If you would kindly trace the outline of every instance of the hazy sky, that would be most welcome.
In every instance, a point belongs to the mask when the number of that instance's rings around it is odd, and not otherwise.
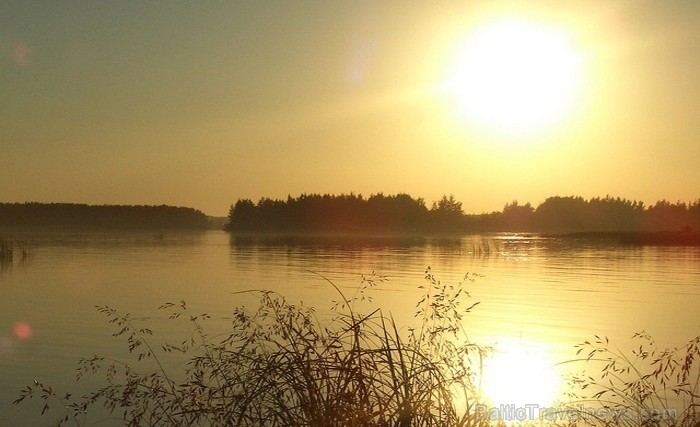
[[[72,202],[98,204],[166,204],[191,206],[213,215],[225,215],[237,198],[282,197],[304,193],[406,193],[431,201],[452,193],[470,213],[499,210],[512,199],[536,204],[552,195],[621,196],[650,203],[660,199],[691,201],[700,196],[700,1],[535,1],[531,2],[283,1],[1,1],[0,6],[0,201]],[[558,120],[534,132],[508,133],[480,124],[478,118],[455,114],[455,96],[441,89],[459,50],[475,29],[504,16],[516,17],[538,28],[556,28],[577,58],[577,96]]]

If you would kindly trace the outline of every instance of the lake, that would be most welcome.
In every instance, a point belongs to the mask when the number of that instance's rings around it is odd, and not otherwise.
[[[352,296],[363,277],[386,277],[369,291],[375,304],[391,312],[401,325],[411,325],[427,266],[441,282],[460,282],[467,272],[479,274],[475,281],[466,284],[473,301],[481,304],[463,320],[472,341],[497,346],[515,342],[526,344],[555,363],[575,358],[573,346],[597,334],[607,336],[621,348],[629,348],[632,333],[645,330],[664,346],[682,344],[700,333],[700,247],[648,246],[622,246],[605,239],[500,234],[467,236],[460,238],[318,237],[232,236],[219,230],[193,233],[60,233],[11,236],[28,242],[29,257],[3,266],[0,276],[0,425],[49,425],[52,418],[39,416],[40,404],[12,406],[20,388],[38,378],[60,390],[83,391],[95,382],[74,383],[76,360],[95,354],[125,357],[125,341],[110,336],[115,330],[94,307],[107,305],[127,314],[150,317],[155,343],[180,340],[189,336],[182,323],[170,321],[156,308],[166,302],[185,300],[193,312],[211,314],[213,331],[221,329],[235,305],[255,306],[255,295],[238,291],[258,289],[274,290],[295,301],[327,310],[340,296],[324,277]],[[115,420],[107,420],[97,425],[118,425]]]

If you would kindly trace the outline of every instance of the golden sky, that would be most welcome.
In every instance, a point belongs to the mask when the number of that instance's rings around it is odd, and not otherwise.
[[[557,1],[505,2],[453,1],[422,2],[378,1],[65,2],[8,0],[0,3],[0,202],[21,201],[184,205],[222,216],[237,198],[282,197],[304,193],[407,193],[430,201],[452,193],[470,213],[499,210],[512,199],[537,204],[552,195],[619,196],[651,203],[659,199],[690,201],[700,196],[700,1]],[[525,117],[545,117],[537,126],[519,126]],[[547,98],[567,100],[542,109]]]

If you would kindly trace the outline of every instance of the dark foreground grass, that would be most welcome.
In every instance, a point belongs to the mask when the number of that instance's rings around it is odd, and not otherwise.
[[[463,327],[465,317],[478,303],[472,303],[466,286],[476,277],[468,274],[461,283],[452,285],[439,282],[427,269],[425,293],[416,306],[416,328],[402,328],[382,309],[360,311],[357,302],[365,298],[365,291],[384,279],[376,276],[366,277],[354,297],[349,297],[324,277],[340,294],[331,319],[320,321],[313,308],[290,303],[284,296],[268,291],[256,291],[260,302],[253,311],[240,307],[234,310],[228,334],[210,338],[205,327],[209,315],[191,313],[185,302],[164,304],[161,308],[173,320],[191,324],[192,336],[178,344],[153,345],[152,331],[134,318],[107,307],[97,307],[117,329],[113,335],[125,339],[133,361],[117,361],[96,355],[79,361],[78,380],[87,374],[104,375],[104,386],[83,397],[60,393],[37,381],[22,390],[15,404],[36,397],[44,402],[42,413],[59,414],[58,424],[84,425],[87,412],[97,405],[107,407],[124,425],[287,426],[459,426],[482,427],[504,423],[484,416],[479,381],[483,359],[489,350],[470,342]],[[647,344],[630,356],[616,350],[605,338],[583,344],[578,351],[585,356],[580,361],[588,371],[572,379],[572,391],[563,403],[533,422],[571,427],[582,426],[699,427],[697,357],[700,353],[700,336],[679,349],[656,351],[650,338],[640,334]],[[166,353],[180,353],[186,362],[182,371],[170,373],[162,364]],[[677,413],[660,412],[680,402],[681,408]]]

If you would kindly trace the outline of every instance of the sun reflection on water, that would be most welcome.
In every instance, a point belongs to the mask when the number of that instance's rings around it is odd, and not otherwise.
[[[556,401],[561,389],[561,377],[554,367],[554,362],[548,358],[548,353],[543,345],[532,342],[527,342],[520,340],[509,339],[500,342],[494,346],[494,351],[485,359],[481,381],[482,390],[486,403],[496,408],[509,406],[518,408],[531,407],[544,408],[549,407]]]

